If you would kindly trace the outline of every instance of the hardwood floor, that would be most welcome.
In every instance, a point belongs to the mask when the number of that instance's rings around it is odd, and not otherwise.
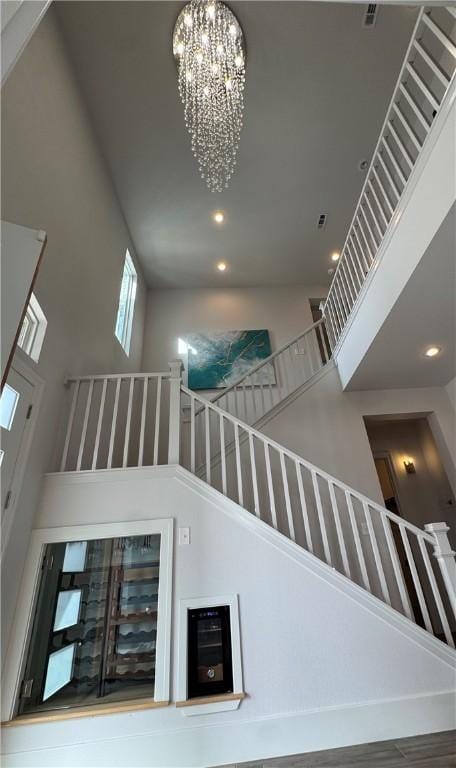
[[[443,732],[390,741],[378,742],[356,746],[315,752],[278,758],[274,758],[228,766],[223,768],[413,768],[456,768],[456,731]]]

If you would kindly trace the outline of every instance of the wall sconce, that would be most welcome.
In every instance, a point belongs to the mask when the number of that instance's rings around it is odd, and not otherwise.
[[[404,465],[405,469],[408,474],[414,474],[417,472],[416,471],[413,459],[409,457],[408,457],[404,459]]]

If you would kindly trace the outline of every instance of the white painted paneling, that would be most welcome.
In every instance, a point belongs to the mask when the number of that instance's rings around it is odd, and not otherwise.
[[[150,711],[7,729],[3,734],[4,766],[14,766],[109,765],[162,766],[211,766],[455,727],[451,704],[454,682],[450,667],[453,652],[278,534],[180,469],[158,468],[53,476],[46,478],[38,525],[47,527],[173,517],[176,529],[187,526],[191,532],[191,545],[175,548],[173,628],[177,626],[179,599],[237,593],[239,597],[241,647],[245,690],[248,696],[235,711],[185,719],[175,707]],[[176,699],[176,633],[172,643],[173,674],[172,699]]]

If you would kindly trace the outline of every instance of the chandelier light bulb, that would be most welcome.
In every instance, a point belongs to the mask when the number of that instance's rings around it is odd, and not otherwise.
[[[220,0],[191,0],[183,8],[176,21],[173,38],[173,48],[177,67],[179,92],[184,108],[184,120],[190,135],[192,150],[198,164],[200,174],[211,191],[220,192],[227,188],[235,168],[243,120],[245,76],[245,50],[242,30],[233,12]]]

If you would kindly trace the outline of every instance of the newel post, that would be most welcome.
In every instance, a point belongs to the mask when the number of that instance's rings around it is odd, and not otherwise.
[[[430,523],[425,525],[425,530],[433,536],[435,541],[434,546],[434,555],[438,561],[444,583],[454,612],[456,613],[456,567],[455,552],[451,549],[447,533],[449,529],[448,525],[442,521],[435,523]]]
[[[179,464],[180,456],[180,407],[181,399],[180,390],[181,384],[182,360],[175,360],[169,363],[170,371],[170,377],[169,382],[170,386],[169,393],[169,430],[168,453],[168,464]]]

